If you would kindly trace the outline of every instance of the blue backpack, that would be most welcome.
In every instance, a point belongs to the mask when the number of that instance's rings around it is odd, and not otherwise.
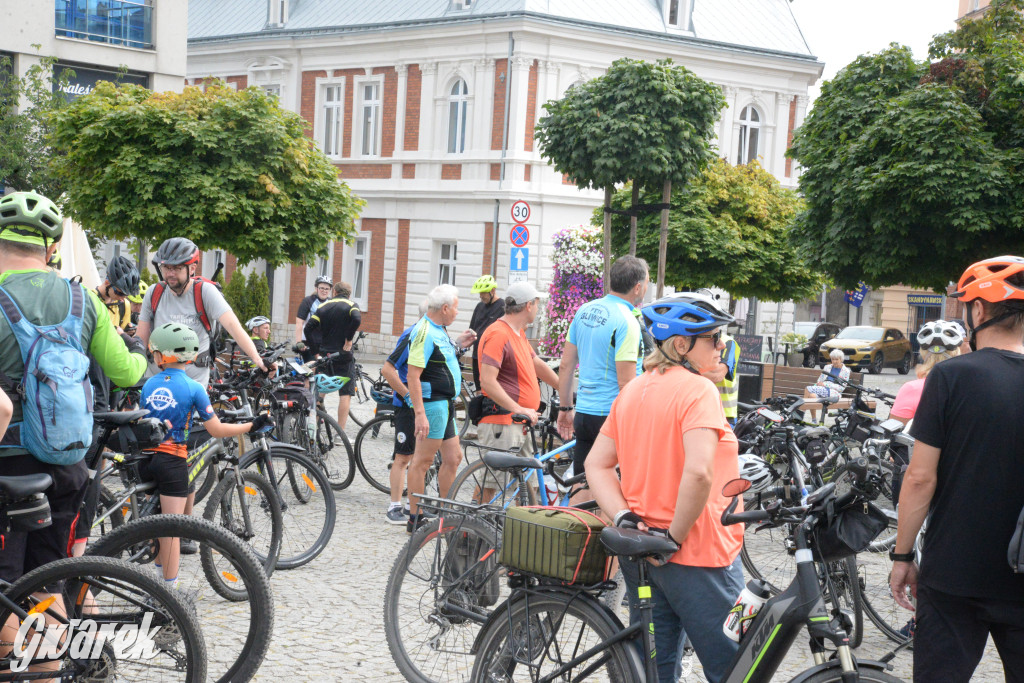
[[[22,409],[22,422],[10,427],[18,429],[17,443],[4,439],[4,446],[21,446],[42,462],[58,465],[72,465],[84,457],[93,439],[93,392],[88,376],[90,361],[82,346],[83,312],[85,297],[80,284],[67,282],[70,304],[68,316],[58,325],[37,326],[28,321],[12,298],[0,286],[0,309],[10,325],[20,349],[24,368],[23,380],[15,385]],[[14,384],[9,378],[2,376],[6,383]]]

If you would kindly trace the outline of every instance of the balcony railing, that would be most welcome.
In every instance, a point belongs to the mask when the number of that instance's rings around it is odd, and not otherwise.
[[[146,49],[153,49],[152,29],[153,0],[55,0],[55,35],[123,46]]]

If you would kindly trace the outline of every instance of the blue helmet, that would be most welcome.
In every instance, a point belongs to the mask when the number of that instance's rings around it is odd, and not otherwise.
[[[710,296],[692,292],[682,292],[666,296],[644,307],[642,311],[649,333],[659,342],[674,336],[694,336],[712,331],[722,326],[734,322],[735,318],[724,310]]]

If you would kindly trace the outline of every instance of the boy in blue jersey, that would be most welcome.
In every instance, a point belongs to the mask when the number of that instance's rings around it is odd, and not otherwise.
[[[155,329],[149,338],[149,347],[161,371],[145,382],[139,405],[149,411],[150,416],[163,420],[170,428],[166,440],[151,450],[152,458],[140,466],[140,474],[144,480],[155,480],[160,498],[161,512],[169,514],[191,514],[194,497],[194,486],[190,487],[187,462],[187,440],[193,413],[197,413],[204,421],[209,434],[216,438],[235,436],[274,427],[267,416],[257,416],[251,424],[223,424],[215,414],[204,387],[187,375],[183,369],[199,355],[199,338],[192,329],[181,323],[167,323]],[[179,538],[161,538],[156,566],[161,567],[165,581],[176,586],[179,566]]]

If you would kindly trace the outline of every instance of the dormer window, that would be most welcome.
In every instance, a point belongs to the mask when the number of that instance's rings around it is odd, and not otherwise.
[[[451,10],[467,10],[471,9],[474,0],[451,0]]]
[[[665,0],[665,22],[668,27],[683,30],[688,30],[690,21],[690,0]]]
[[[268,26],[272,28],[281,28],[288,22],[289,0],[268,0],[269,4]]]

